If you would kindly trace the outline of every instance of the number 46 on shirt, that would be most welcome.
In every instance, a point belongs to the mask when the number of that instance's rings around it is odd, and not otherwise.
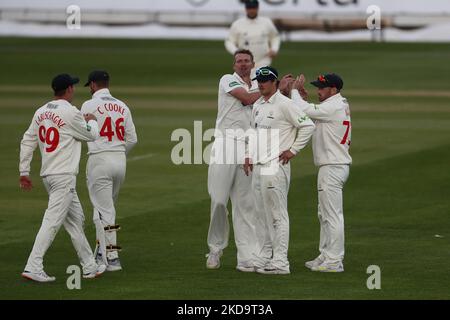
[[[123,141],[124,141],[125,128],[123,127],[124,118],[118,118],[115,122],[115,130],[113,130],[112,119],[111,117],[107,117],[100,131],[100,136],[104,137],[108,137],[108,141],[112,141],[113,138],[116,133],[118,140]]]

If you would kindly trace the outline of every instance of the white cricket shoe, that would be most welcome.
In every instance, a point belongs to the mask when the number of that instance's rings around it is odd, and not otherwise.
[[[108,265],[106,271],[111,272],[118,271],[122,270],[121,264],[119,258],[115,258],[115,259],[108,260]]]
[[[335,273],[340,272],[344,272],[344,270],[343,263],[339,261],[340,262],[331,263],[324,261],[323,263],[317,266],[312,267],[311,269],[312,271],[325,272]]]
[[[98,268],[94,271],[86,274],[83,274],[83,278],[87,279],[91,279],[99,277],[102,274],[106,271],[107,267],[105,264],[100,264],[96,267]]]
[[[289,268],[280,268],[269,263],[268,265],[263,268],[260,268],[256,269],[256,272],[262,274],[267,274],[282,275],[286,275],[290,274],[290,272]]]
[[[316,267],[323,263],[325,261],[325,257],[321,254],[319,256],[314,259],[315,260],[305,262],[305,266],[310,269],[313,269],[311,268]]]
[[[206,255],[207,259],[206,263],[206,267],[209,269],[216,269],[220,268],[220,258],[222,255],[222,251],[218,251],[220,252],[210,252],[210,253]]]
[[[57,279],[55,277],[47,275],[44,270],[38,273],[33,273],[28,271],[24,271],[21,275],[22,277],[33,281],[45,283],[48,282],[53,282]]]
[[[237,265],[236,269],[239,271],[244,272],[255,272],[256,270],[256,269],[253,263],[249,262],[245,263],[242,263]]]

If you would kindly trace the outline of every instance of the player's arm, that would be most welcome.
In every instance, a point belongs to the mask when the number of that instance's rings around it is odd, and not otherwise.
[[[253,103],[257,101],[261,96],[260,92],[247,92],[243,87],[239,87],[235,89],[234,89],[228,93],[230,94],[237,99],[245,106],[253,105]]]
[[[83,115],[91,113],[94,114],[95,112],[95,108],[91,101],[87,100],[89,101],[84,102],[80,110],[81,114]]]
[[[128,112],[127,119],[126,117],[125,124],[125,142],[126,154],[128,154],[131,150],[136,145],[138,140],[137,137],[135,126],[133,122],[131,112]]]
[[[306,146],[311,138],[313,133],[315,129],[315,126],[311,119],[294,103],[282,105],[282,111],[285,116],[286,120],[298,129],[296,138],[289,150],[283,150],[280,156],[280,161],[284,164],[288,162],[293,157],[302,149]]]
[[[72,120],[69,124],[71,129],[72,136],[76,139],[80,141],[92,141],[96,140],[99,136],[99,130],[95,115],[89,114],[84,115],[74,107],[74,114]]]
[[[296,88],[291,91],[291,98],[301,109],[307,116],[314,120],[321,120],[325,121],[332,120],[335,112],[334,108],[325,107],[325,104],[316,104],[305,102]]]
[[[272,59],[273,58],[277,55],[280,49],[281,43],[281,38],[279,33],[272,20],[268,19],[269,37],[269,44],[270,50],[269,55]]]
[[[33,116],[33,119],[29,127],[26,132],[25,132],[21,141],[20,148],[19,172],[20,174],[20,187],[25,190],[31,190],[32,186],[32,182],[30,178],[30,170],[34,151],[38,145],[38,138],[37,134],[38,128]]]
[[[228,52],[233,55],[238,49],[238,39],[239,37],[237,29],[235,24],[232,24],[229,34],[226,40],[225,41],[225,47]]]

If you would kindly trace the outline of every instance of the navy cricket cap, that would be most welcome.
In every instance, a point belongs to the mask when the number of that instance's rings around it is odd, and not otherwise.
[[[311,84],[319,88],[334,87],[338,89],[339,90],[341,90],[343,86],[343,81],[341,77],[339,75],[332,73],[333,74],[320,75],[317,80],[311,82]]]
[[[259,7],[259,3],[258,0],[246,0],[245,2],[245,6],[247,9],[252,8],[257,8]]]
[[[91,82],[104,81],[109,81],[110,78],[108,73],[105,71],[95,70],[97,71],[93,71],[89,74],[87,83],[84,85],[85,87],[89,86]]]
[[[276,69],[272,67],[268,66],[264,67],[262,67],[256,70],[256,77],[251,80],[256,80],[259,82],[265,82],[278,79],[278,73]]]
[[[66,89],[71,86],[78,83],[79,82],[79,78],[70,76],[69,74],[59,74],[53,78],[51,86],[54,91],[60,91]]]

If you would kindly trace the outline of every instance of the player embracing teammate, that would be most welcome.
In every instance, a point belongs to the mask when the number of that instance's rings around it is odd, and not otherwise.
[[[22,276],[38,282],[52,282],[57,279],[44,271],[44,257],[62,224],[69,234],[82,266],[84,278],[95,278],[107,270],[111,271],[122,270],[117,252],[116,233],[118,227],[115,223],[116,214],[114,204],[125,176],[126,155],[137,142],[135,129],[129,108],[122,102],[112,97],[109,91],[109,75],[103,71],[95,71],[90,74],[86,86],[90,87],[93,98],[85,103],[81,111],[71,104],[75,91],[74,86],[80,80],[67,74],[60,74],[53,79],[52,84],[54,99],[38,109],[35,113],[28,129],[23,136],[20,147],[20,187],[29,192],[32,188],[30,173],[31,162],[35,148],[39,147],[42,161],[40,174],[49,195],[48,206]],[[94,207],[94,218],[98,242],[95,257],[84,233],[84,214],[76,190],[76,182],[81,152],[81,141],[88,141],[89,159],[87,169],[87,181],[90,197]]]
[[[339,75],[332,73],[319,76],[312,84],[318,91],[319,104],[307,103],[308,94],[304,86],[305,78],[303,74],[295,79],[290,75],[279,79],[277,70],[269,66],[257,69],[254,80],[258,81],[259,90],[262,97],[254,103],[250,119],[258,139],[261,131],[278,131],[278,148],[276,157],[268,141],[264,141],[268,150],[267,154],[251,152],[246,155],[244,171],[253,180],[251,186],[252,192],[246,196],[252,198],[253,206],[248,208],[248,217],[252,217],[253,226],[247,228],[254,231],[252,235],[254,244],[247,247],[253,247],[252,261],[246,261],[246,269],[240,268],[238,263],[238,270],[266,274],[290,274],[290,265],[288,259],[289,225],[287,198],[290,181],[290,160],[304,148],[312,135],[314,162],[319,169],[317,185],[318,197],[318,214],[320,229],[319,255],[314,259],[305,263],[306,267],[313,271],[326,272],[344,272],[344,242],[343,188],[348,178],[352,159],[349,153],[351,138],[351,124],[350,109],[347,99],[342,96],[343,80]],[[211,256],[216,257],[214,267],[219,268],[219,255],[214,255],[209,242],[210,251],[207,267],[211,268]],[[239,223],[233,214],[235,230],[240,228]],[[238,104],[229,110],[242,110],[242,106]],[[221,220],[227,221],[225,212]],[[247,145],[252,139],[251,134],[247,140]],[[271,134],[261,135],[267,138]],[[240,237],[236,237],[237,244]],[[211,195],[211,183],[209,189]]]

